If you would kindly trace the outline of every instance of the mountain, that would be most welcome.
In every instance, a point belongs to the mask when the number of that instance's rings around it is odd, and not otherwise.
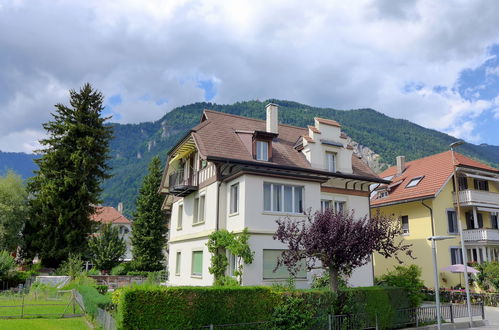
[[[21,175],[25,179],[30,177],[33,175],[33,171],[38,168],[37,167],[33,160],[37,157],[36,155],[23,153],[11,152],[4,152],[0,151],[0,175],[4,175],[9,169],[14,170],[17,174]]]
[[[104,182],[103,198],[106,205],[117,205],[119,201],[124,203],[126,213],[130,215],[133,211],[135,198],[142,179],[146,172],[148,163],[154,155],[159,155],[165,163],[167,151],[194,126],[199,123],[203,109],[209,109],[233,114],[261,119],[265,118],[265,106],[269,101],[279,104],[279,119],[281,123],[304,127],[311,124],[316,116],[333,119],[341,123],[343,131],[352,139],[357,150],[366,151],[361,153],[376,160],[380,170],[394,163],[397,155],[405,155],[408,161],[447,150],[450,143],[455,142],[456,138],[440,132],[422,127],[406,120],[392,118],[371,109],[342,110],[314,107],[290,101],[276,100],[239,102],[229,105],[222,105],[211,103],[196,103],[176,108],[155,122],[146,122],[138,124],[111,124],[114,128],[114,138],[111,142],[111,157],[110,164],[113,169],[113,177]],[[466,144],[458,148],[460,152],[499,168],[499,146]]]

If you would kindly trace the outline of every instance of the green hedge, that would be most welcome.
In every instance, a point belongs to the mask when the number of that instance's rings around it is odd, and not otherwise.
[[[337,294],[324,290],[295,290],[288,292],[279,292],[266,287],[151,287],[136,286],[121,289],[118,306],[118,324],[121,329],[173,329],[194,328],[214,324],[235,324],[271,320],[275,307],[281,303],[283,296],[288,295],[301,297],[312,310],[315,318],[329,314],[353,314],[362,313],[368,315],[372,319],[377,315],[382,328],[388,327],[394,320],[394,310],[410,307],[405,289],[376,287],[347,289]]]

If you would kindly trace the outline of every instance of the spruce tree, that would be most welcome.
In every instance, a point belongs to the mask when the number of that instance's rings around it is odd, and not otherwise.
[[[166,238],[167,228],[165,215],[161,209],[163,198],[159,191],[162,175],[160,159],[156,156],[152,160],[149,166],[148,174],[145,176],[136,201],[136,210],[132,224],[132,235],[131,239],[132,245],[133,262],[135,269],[143,271],[155,271],[163,269],[163,264],[164,256],[163,251],[166,244]]]
[[[86,84],[78,91],[70,90],[70,105],[56,104],[52,120],[42,125],[47,132],[47,138],[39,141],[44,148],[37,152],[43,156],[35,161],[40,166],[28,183],[28,189],[32,197],[29,202],[30,215],[24,230],[26,257],[31,258],[38,254],[43,264],[50,267],[56,267],[71,254],[85,254],[87,247],[88,236],[94,232],[94,222],[90,220],[90,215],[94,213],[96,205],[100,204],[101,182],[110,177],[107,172],[111,169],[107,165],[110,140],[112,136],[112,127],[104,125],[107,118],[102,118],[103,104],[103,95],[92,88],[90,84]]]

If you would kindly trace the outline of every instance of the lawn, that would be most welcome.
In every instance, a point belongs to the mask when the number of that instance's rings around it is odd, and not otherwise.
[[[44,296],[29,294],[23,298],[17,295],[0,295],[0,318],[7,317],[11,317],[20,318],[22,313],[24,318],[29,318],[42,316],[45,318],[54,318],[59,317],[64,314],[73,314],[73,305],[71,302],[71,295],[67,294],[52,296],[53,297],[42,295]],[[74,303],[74,310],[76,314],[82,313],[82,311],[78,304]]]
[[[86,330],[90,329],[86,322],[85,317],[80,317],[76,318],[56,319],[0,319],[0,329],[19,330],[45,330],[49,329],[54,330]]]

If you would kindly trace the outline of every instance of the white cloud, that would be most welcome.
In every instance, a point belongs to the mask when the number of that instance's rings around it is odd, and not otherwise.
[[[13,149],[24,150],[24,144],[31,145],[33,136],[23,132],[39,130],[41,123],[47,120],[54,102],[67,102],[67,89],[77,87],[89,80],[107,96],[120,94],[123,102],[112,109],[121,115],[120,122],[137,122],[157,119],[176,106],[203,100],[204,92],[198,85],[197,80],[213,80],[216,84],[217,95],[212,101],[226,103],[251,99],[282,98],[314,105],[349,109],[361,107],[371,107],[395,117],[408,119],[425,126],[477,139],[473,132],[473,120],[492,106],[494,102],[484,100],[468,101],[456,92],[462,69],[479,67],[490,55],[487,48],[499,41],[496,25],[499,18],[499,3],[487,1],[461,2],[407,1],[361,1],[351,2],[322,0],[306,1],[141,1],[137,0],[109,1],[61,1],[41,0],[37,2],[0,1],[0,71],[0,115],[7,120],[0,122],[0,140],[17,133],[18,141],[11,140]],[[423,88],[406,92],[403,87],[411,82],[420,82]],[[447,87],[446,92],[434,92],[433,86]]]

